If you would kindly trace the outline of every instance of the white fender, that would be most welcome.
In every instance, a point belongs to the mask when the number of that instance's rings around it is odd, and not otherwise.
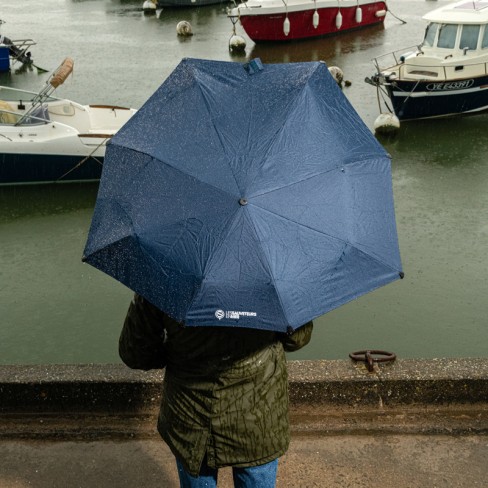
[[[143,11],[148,12],[155,12],[157,7],[156,2],[152,0],[145,0],[142,7]]]
[[[233,35],[232,35],[229,41],[229,47],[230,51],[235,52],[240,52],[244,51],[246,47],[246,43],[243,37],[235,34]]]
[[[286,17],[284,21],[283,27],[283,31],[286,37],[287,36],[288,36],[290,32],[290,22],[288,17]]]
[[[356,23],[358,23],[358,24],[362,22],[362,11],[361,7],[357,7],[355,17]]]
[[[343,71],[338,67],[336,66],[332,66],[328,68],[328,69],[330,73],[336,82],[340,85],[342,84],[344,77]]]
[[[177,35],[182,36],[192,36],[193,34],[191,24],[187,21],[181,21],[177,23],[176,29]]]
[[[374,123],[374,128],[376,133],[385,134],[389,134],[394,133],[398,131],[400,127],[400,122],[397,116],[391,113],[381,113],[377,118]]]
[[[342,27],[342,15],[340,11],[341,10],[339,10],[336,17],[335,22],[336,28],[339,29]]]
[[[313,15],[313,27],[316,29],[318,27],[319,23],[319,15],[316,9]]]

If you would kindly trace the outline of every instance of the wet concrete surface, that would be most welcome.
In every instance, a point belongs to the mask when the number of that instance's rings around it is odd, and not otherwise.
[[[288,453],[280,459],[277,487],[301,488],[316,487],[393,487],[426,488],[486,487],[488,478],[488,437],[484,435],[401,435],[346,435],[294,436]],[[0,442],[0,487],[5,488],[65,488],[69,487],[88,488],[100,487],[127,488],[170,488],[179,486],[173,456],[163,442],[155,438],[120,441],[103,440],[88,442],[80,441],[4,440]],[[219,488],[232,487],[230,471],[227,467],[219,473]]]
[[[292,439],[288,453],[280,460],[277,487],[365,487],[446,488],[488,486],[488,359],[448,360],[404,361],[377,367],[371,374],[365,367],[345,361],[298,361],[289,363]],[[155,430],[162,374],[158,372],[144,373],[131,371],[121,365],[0,366],[0,488],[131,487],[170,488],[179,486],[173,456]],[[232,487],[230,469],[220,471],[219,488]]]

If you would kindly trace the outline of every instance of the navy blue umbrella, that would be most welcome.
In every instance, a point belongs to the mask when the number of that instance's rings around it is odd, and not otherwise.
[[[83,259],[135,291],[174,318],[188,325],[223,325],[287,331],[402,276],[395,221],[390,158],[358,116],[322,62],[262,65],[258,59],[246,64],[185,58],[156,92],[110,142],[107,149],[99,191]]]

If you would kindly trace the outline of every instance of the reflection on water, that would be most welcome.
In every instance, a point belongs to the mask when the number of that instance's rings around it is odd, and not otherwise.
[[[69,213],[81,210],[92,210],[95,202],[98,188],[98,183],[78,183],[70,184],[63,183],[59,184],[36,185],[14,186],[0,186],[0,224],[12,223],[20,219]]]
[[[488,247],[488,164],[485,152],[487,146],[486,115],[459,119],[405,123],[396,137],[380,139],[391,156],[398,229],[405,279],[387,286],[317,319],[312,343],[292,358],[346,358],[349,352],[366,348],[392,350],[400,357],[487,356],[488,331],[485,325],[488,312],[488,261],[485,254]],[[422,38],[424,26],[420,16],[434,7],[423,0],[390,0],[390,8],[408,23],[404,24],[388,15],[385,25],[330,38],[286,44],[254,45],[249,39],[245,55],[233,56],[227,48],[233,25],[225,15],[226,4],[193,9],[164,9],[159,16],[145,16],[141,10],[142,0],[107,0],[89,1],[30,0],[28,9],[16,0],[2,0],[2,19],[8,22],[0,27],[0,33],[12,38],[33,38],[38,44],[32,49],[35,64],[52,70],[68,55],[75,59],[74,74],[57,93],[83,103],[101,103],[140,107],[184,57],[197,57],[231,61],[245,61],[258,56],[266,63],[322,60],[340,67],[352,85],[343,91],[370,129],[378,113],[375,89],[362,81],[373,72],[371,58],[413,44]],[[0,363],[117,362],[117,338],[132,292],[81,260],[97,192],[98,184],[53,185],[0,188]],[[20,74],[0,74],[0,84],[38,91],[49,76],[33,70]],[[195,35],[182,41],[176,34],[176,23],[189,19]]]
[[[129,295],[125,289],[115,287],[105,278],[80,262],[97,190],[97,184],[59,184],[53,185],[0,188],[0,287],[2,311],[0,351],[3,363],[60,362],[83,362],[116,358],[116,330],[106,326],[117,317],[120,324]]]
[[[301,40],[289,44],[277,43],[266,43],[254,44],[249,50],[249,58],[259,57],[269,63],[283,63],[309,61],[325,61],[338,58],[347,54],[363,51],[370,46],[374,46],[381,42],[384,31],[384,25],[377,25],[356,31],[344,33],[334,38],[328,37],[310,40]]]

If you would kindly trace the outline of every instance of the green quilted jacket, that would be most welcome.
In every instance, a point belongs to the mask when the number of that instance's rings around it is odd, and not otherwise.
[[[119,350],[122,360],[130,367],[140,369],[166,368],[163,385],[163,393],[157,429],[174,454],[192,475],[197,476],[205,456],[210,467],[217,468],[228,466],[246,467],[267,463],[285,453],[289,444],[288,401],[288,387],[285,352],[298,350],[310,341],[313,325],[310,321],[290,335],[251,329],[223,327],[186,327],[174,320],[136,294],[129,308],[120,339]]]

